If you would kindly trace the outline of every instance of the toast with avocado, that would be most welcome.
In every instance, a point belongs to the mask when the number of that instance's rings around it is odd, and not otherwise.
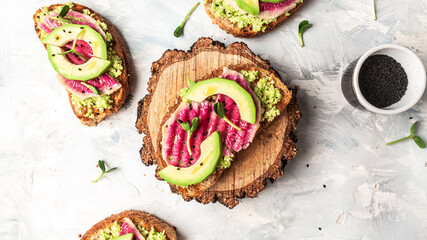
[[[176,240],[177,236],[175,227],[171,226],[158,218],[148,213],[135,210],[128,210],[111,216],[99,222],[90,228],[81,238],[81,240]]]
[[[67,91],[70,104],[74,113],[83,125],[95,126],[107,117],[117,112],[124,103],[130,92],[132,81],[132,77],[127,49],[123,40],[114,26],[106,19],[88,7],[74,3],[56,4],[38,9],[33,17],[36,34],[47,51],[49,61],[56,72],[58,81]]]
[[[174,191],[178,192],[184,197],[194,197],[200,195],[216,183],[225,169],[229,167],[237,153],[249,147],[256,134],[273,122],[286,108],[292,97],[292,91],[285,86],[276,72],[271,69],[265,69],[250,65],[236,65],[213,71],[212,73],[196,81],[189,80],[188,86],[180,91],[180,98],[176,104],[169,109],[162,122],[157,144],[160,151],[156,156],[158,178],[166,180]]]
[[[205,9],[214,24],[216,24],[223,30],[236,37],[245,38],[251,38],[271,31],[285,21],[299,9],[303,4],[303,0],[205,0],[204,5]]]

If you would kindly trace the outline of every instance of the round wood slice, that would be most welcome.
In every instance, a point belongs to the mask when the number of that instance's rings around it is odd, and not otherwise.
[[[187,52],[176,50],[167,50],[160,59],[152,64],[152,75],[148,84],[148,95],[141,99],[138,105],[138,114],[136,126],[140,133],[144,133],[143,146],[140,151],[142,162],[147,165],[157,164],[156,155],[161,151],[157,145],[162,120],[168,112],[170,107],[178,103],[180,89],[187,86],[187,79],[199,79],[211,73],[215,70],[234,65],[248,64],[274,72],[267,61],[256,55],[243,43],[233,43],[226,47],[221,43],[208,38],[200,38]],[[187,201],[194,199],[204,204],[217,201],[231,208],[239,203],[237,199],[245,196],[254,197],[266,187],[266,179],[275,180],[283,175],[283,168],[287,161],[295,157],[297,151],[295,145],[296,137],[293,132],[301,115],[297,105],[295,95],[297,91],[293,91],[293,97],[285,111],[265,129],[260,132],[248,148],[238,153],[230,168],[226,169],[216,184],[196,197],[182,196]],[[175,188],[171,186],[172,192],[177,192]]]

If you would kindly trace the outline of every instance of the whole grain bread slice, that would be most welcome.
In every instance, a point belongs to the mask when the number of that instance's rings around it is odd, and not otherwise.
[[[266,26],[265,30],[258,31],[254,31],[252,26],[250,25],[244,28],[239,28],[237,23],[232,23],[229,19],[225,18],[218,18],[212,10],[212,5],[215,0],[205,0],[204,3],[205,10],[211,19],[213,24],[217,24],[221,29],[230,34],[236,37],[243,38],[251,38],[271,31],[281,24],[285,21],[301,8],[303,4],[303,1],[297,3],[297,6],[290,11],[286,14],[279,16],[275,22],[272,22]],[[306,1],[308,0],[303,0]]]
[[[96,240],[100,239],[100,231],[110,227],[116,222],[121,226],[124,222],[124,218],[129,218],[136,226],[140,225],[149,232],[152,226],[157,232],[164,232],[167,240],[176,240],[177,238],[176,228],[161,220],[155,216],[145,212],[134,210],[128,210],[117,214],[112,215],[99,222],[90,228],[81,238],[81,240]]]
[[[118,56],[122,59],[122,63],[123,69],[121,75],[116,80],[121,83],[122,87],[110,95],[110,98],[113,102],[111,108],[103,111],[92,106],[90,109],[86,106],[79,108],[72,103],[71,98],[72,94],[68,92],[69,101],[73,111],[76,116],[80,120],[82,124],[89,126],[95,126],[107,117],[117,112],[124,103],[131,90],[132,80],[132,73],[129,58],[129,54],[126,48],[124,41],[115,27],[105,18],[88,7],[75,3],[74,2],[71,10],[83,13],[83,9],[87,9],[94,15],[90,15],[95,19],[105,23],[108,27],[108,31],[112,37],[112,47],[116,52]],[[38,17],[41,12],[39,8],[33,16],[33,20],[35,25],[35,30],[39,39],[41,38],[41,30],[37,25],[40,20]],[[49,11],[62,7],[65,4],[53,4],[48,7]],[[89,111],[93,112],[94,117],[92,118],[85,116]]]
[[[292,93],[282,81],[279,75],[272,69],[265,69],[251,65],[237,65],[233,66],[229,66],[228,69],[240,72],[243,70],[250,71],[258,71],[258,79],[250,84],[253,90],[261,78],[266,78],[274,82],[274,86],[280,91],[282,98],[280,102],[276,106],[281,113],[285,111],[287,106],[292,98]],[[200,195],[216,183],[225,169],[221,168],[217,168],[214,173],[210,175],[203,181],[197,184],[184,187],[175,185],[170,183],[171,187],[177,191],[183,196],[192,197]],[[156,173],[156,178],[161,179],[157,172],[165,168],[168,164],[163,158],[160,151],[157,155],[157,162],[159,163]],[[169,109],[162,122],[161,126],[164,126],[167,121],[182,102],[182,98],[180,101]],[[221,76],[223,69],[217,69],[210,74],[200,79],[195,82]],[[272,121],[265,120],[260,123],[260,126],[256,133],[258,133],[270,125]],[[160,150],[162,148],[161,142],[162,140],[162,132],[160,130],[157,144]]]

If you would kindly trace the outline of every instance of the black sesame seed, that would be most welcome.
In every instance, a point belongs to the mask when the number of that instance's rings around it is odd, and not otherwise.
[[[80,91],[83,93],[85,93],[85,91]]]
[[[309,164],[306,164],[307,169],[309,166]]]
[[[191,158],[188,160],[192,161],[193,159],[193,157],[189,157]]]
[[[52,54],[52,57],[56,56],[54,55],[56,54]]]
[[[89,43],[90,44],[92,44],[90,40]]]
[[[413,117],[408,118],[411,119],[413,119]]]
[[[193,144],[192,146],[193,150],[195,147]]]
[[[203,136],[206,136],[206,133],[203,133]]]
[[[99,113],[96,113],[96,115],[99,115]]]
[[[323,188],[326,188],[326,185],[324,183]]]
[[[322,228],[321,227],[318,228],[321,232]]]
[[[180,170],[179,166],[177,169],[178,170]]]
[[[109,89],[110,90],[112,90],[111,86]]]
[[[234,101],[233,104],[233,105],[237,105]]]
[[[406,92],[408,84],[408,77],[404,69],[401,64],[391,57],[384,55],[373,55],[366,59],[361,68],[359,75],[359,84],[361,92],[367,101],[378,108],[382,108],[387,107],[395,103],[399,102]]]
[[[70,31],[68,31],[68,33],[73,33]]]
[[[37,16],[37,18],[40,18],[40,16]]]
[[[64,28],[63,30],[64,34],[66,32]]]
[[[199,164],[201,165],[199,166],[203,166],[203,162]]]
[[[79,68],[77,69],[80,71],[83,69]]]
[[[84,29],[84,27],[80,27],[80,29]]]

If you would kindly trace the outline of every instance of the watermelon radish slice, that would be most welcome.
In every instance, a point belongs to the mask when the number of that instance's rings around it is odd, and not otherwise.
[[[217,94],[215,102],[222,102],[226,111],[226,117],[243,131],[238,131],[223,120],[213,111],[213,107],[214,103],[206,100],[200,103],[194,102],[190,104],[186,103],[179,104],[179,106],[168,120],[162,130],[162,157],[170,164],[177,167],[188,167],[194,164],[201,155],[200,147],[202,142],[215,131],[221,132],[221,140],[223,144],[222,152],[225,156],[232,157],[234,153],[238,152],[248,147],[260,126],[261,115],[263,111],[259,99],[252,90],[243,75],[235,71],[224,68],[223,72],[221,77],[235,81],[251,94],[257,109],[257,117],[254,125],[240,119],[240,115],[238,107],[232,98],[221,94]],[[190,156],[186,146],[186,137],[187,132],[181,127],[177,121],[179,119],[183,121],[190,121],[195,117],[199,117],[199,123],[198,128],[194,131],[190,140],[193,156]]]
[[[257,16],[262,19],[271,19],[276,18],[284,14],[285,14],[291,10],[296,7],[298,0],[287,0],[279,3],[263,2],[261,0],[259,4],[260,8],[260,14]]]
[[[120,236],[131,233],[135,234],[134,235],[133,240],[146,240],[144,236],[141,234],[132,221],[128,218],[124,218],[124,222],[122,226],[122,229],[119,235]]]
[[[91,85],[95,87],[100,91],[101,95],[105,95],[110,94],[121,88],[121,84],[114,79],[113,77],[106,73],[104,73],[97,78],[84,82],[87,84]],[[57,78],[59,82],[66,90],[75,95],[81,99],[98,96],[100,96],[94,93],[87,87],[82,85],[80,81],[74,80],[69,80],[65,78],[61,75],[57,73]]]

